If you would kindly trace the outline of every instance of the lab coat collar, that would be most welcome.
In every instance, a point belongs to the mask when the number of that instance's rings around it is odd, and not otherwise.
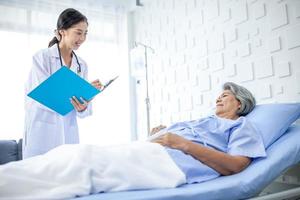
[[[54,46],[49,47],[49,49],[51,57],[53,57],[59,59],[59,54],[57,46],[58,45],[57,43],[53,45]],[[72,63],[77,63],[76,60],[75,56],[73,56],[72,59]],[[81,65],[83,64],[82,60],[77,56],[78,57],[78,61],[80,64]]]
[[[54,57],[59,59],[59,53],[57,48],[57,44],[52,45],[54,46],[49,47],[49,49],[51,57]]]

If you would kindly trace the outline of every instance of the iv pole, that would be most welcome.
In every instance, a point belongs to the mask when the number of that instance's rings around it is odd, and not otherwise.
[[[135,42],[135,46],[137,47],[139,45],[143,47],[144,47],[145,66],[146,72],[146,99],[145,99],[147,115],[147,133],[149,137],[150,135],[150,102],[149,95],[148,78],[148,71],[147,54],[147,49],[151,50],[152,53],[154,53],[154,49],[152,48],[151,47],[139,42]]]

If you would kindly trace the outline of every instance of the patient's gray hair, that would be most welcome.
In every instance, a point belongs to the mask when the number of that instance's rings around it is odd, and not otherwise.
[[[244,116],[251,112],[254,108],[256,104],[256,101],[254,97],[251,92],[244,87],[243,87],[232,82],[226,82],[223,86],[223,90],[229,90],[233,93],[237,100],[239,100],[241,104],[241,106],[237,112],[237,115],[242,116]]]

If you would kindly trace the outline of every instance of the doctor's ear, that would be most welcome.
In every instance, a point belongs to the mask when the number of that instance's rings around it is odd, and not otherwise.
[[[58,32],[61,38],[64,34],[64,30],[59,30]]]

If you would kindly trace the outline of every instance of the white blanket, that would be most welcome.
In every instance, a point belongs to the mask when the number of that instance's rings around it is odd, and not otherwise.
[[[0,199],[6,200],[23,199],[63,199],[87,195],[94,193],[118,191],[138,189],[173,188],[186,182],[185,176],[169,156],[162,146],[156,143],[142,142],[134,142],[134,143],[123,145],[102,147],[94,145],[64,145],[50,151],[44,155],[6,164],[0,167]]]

